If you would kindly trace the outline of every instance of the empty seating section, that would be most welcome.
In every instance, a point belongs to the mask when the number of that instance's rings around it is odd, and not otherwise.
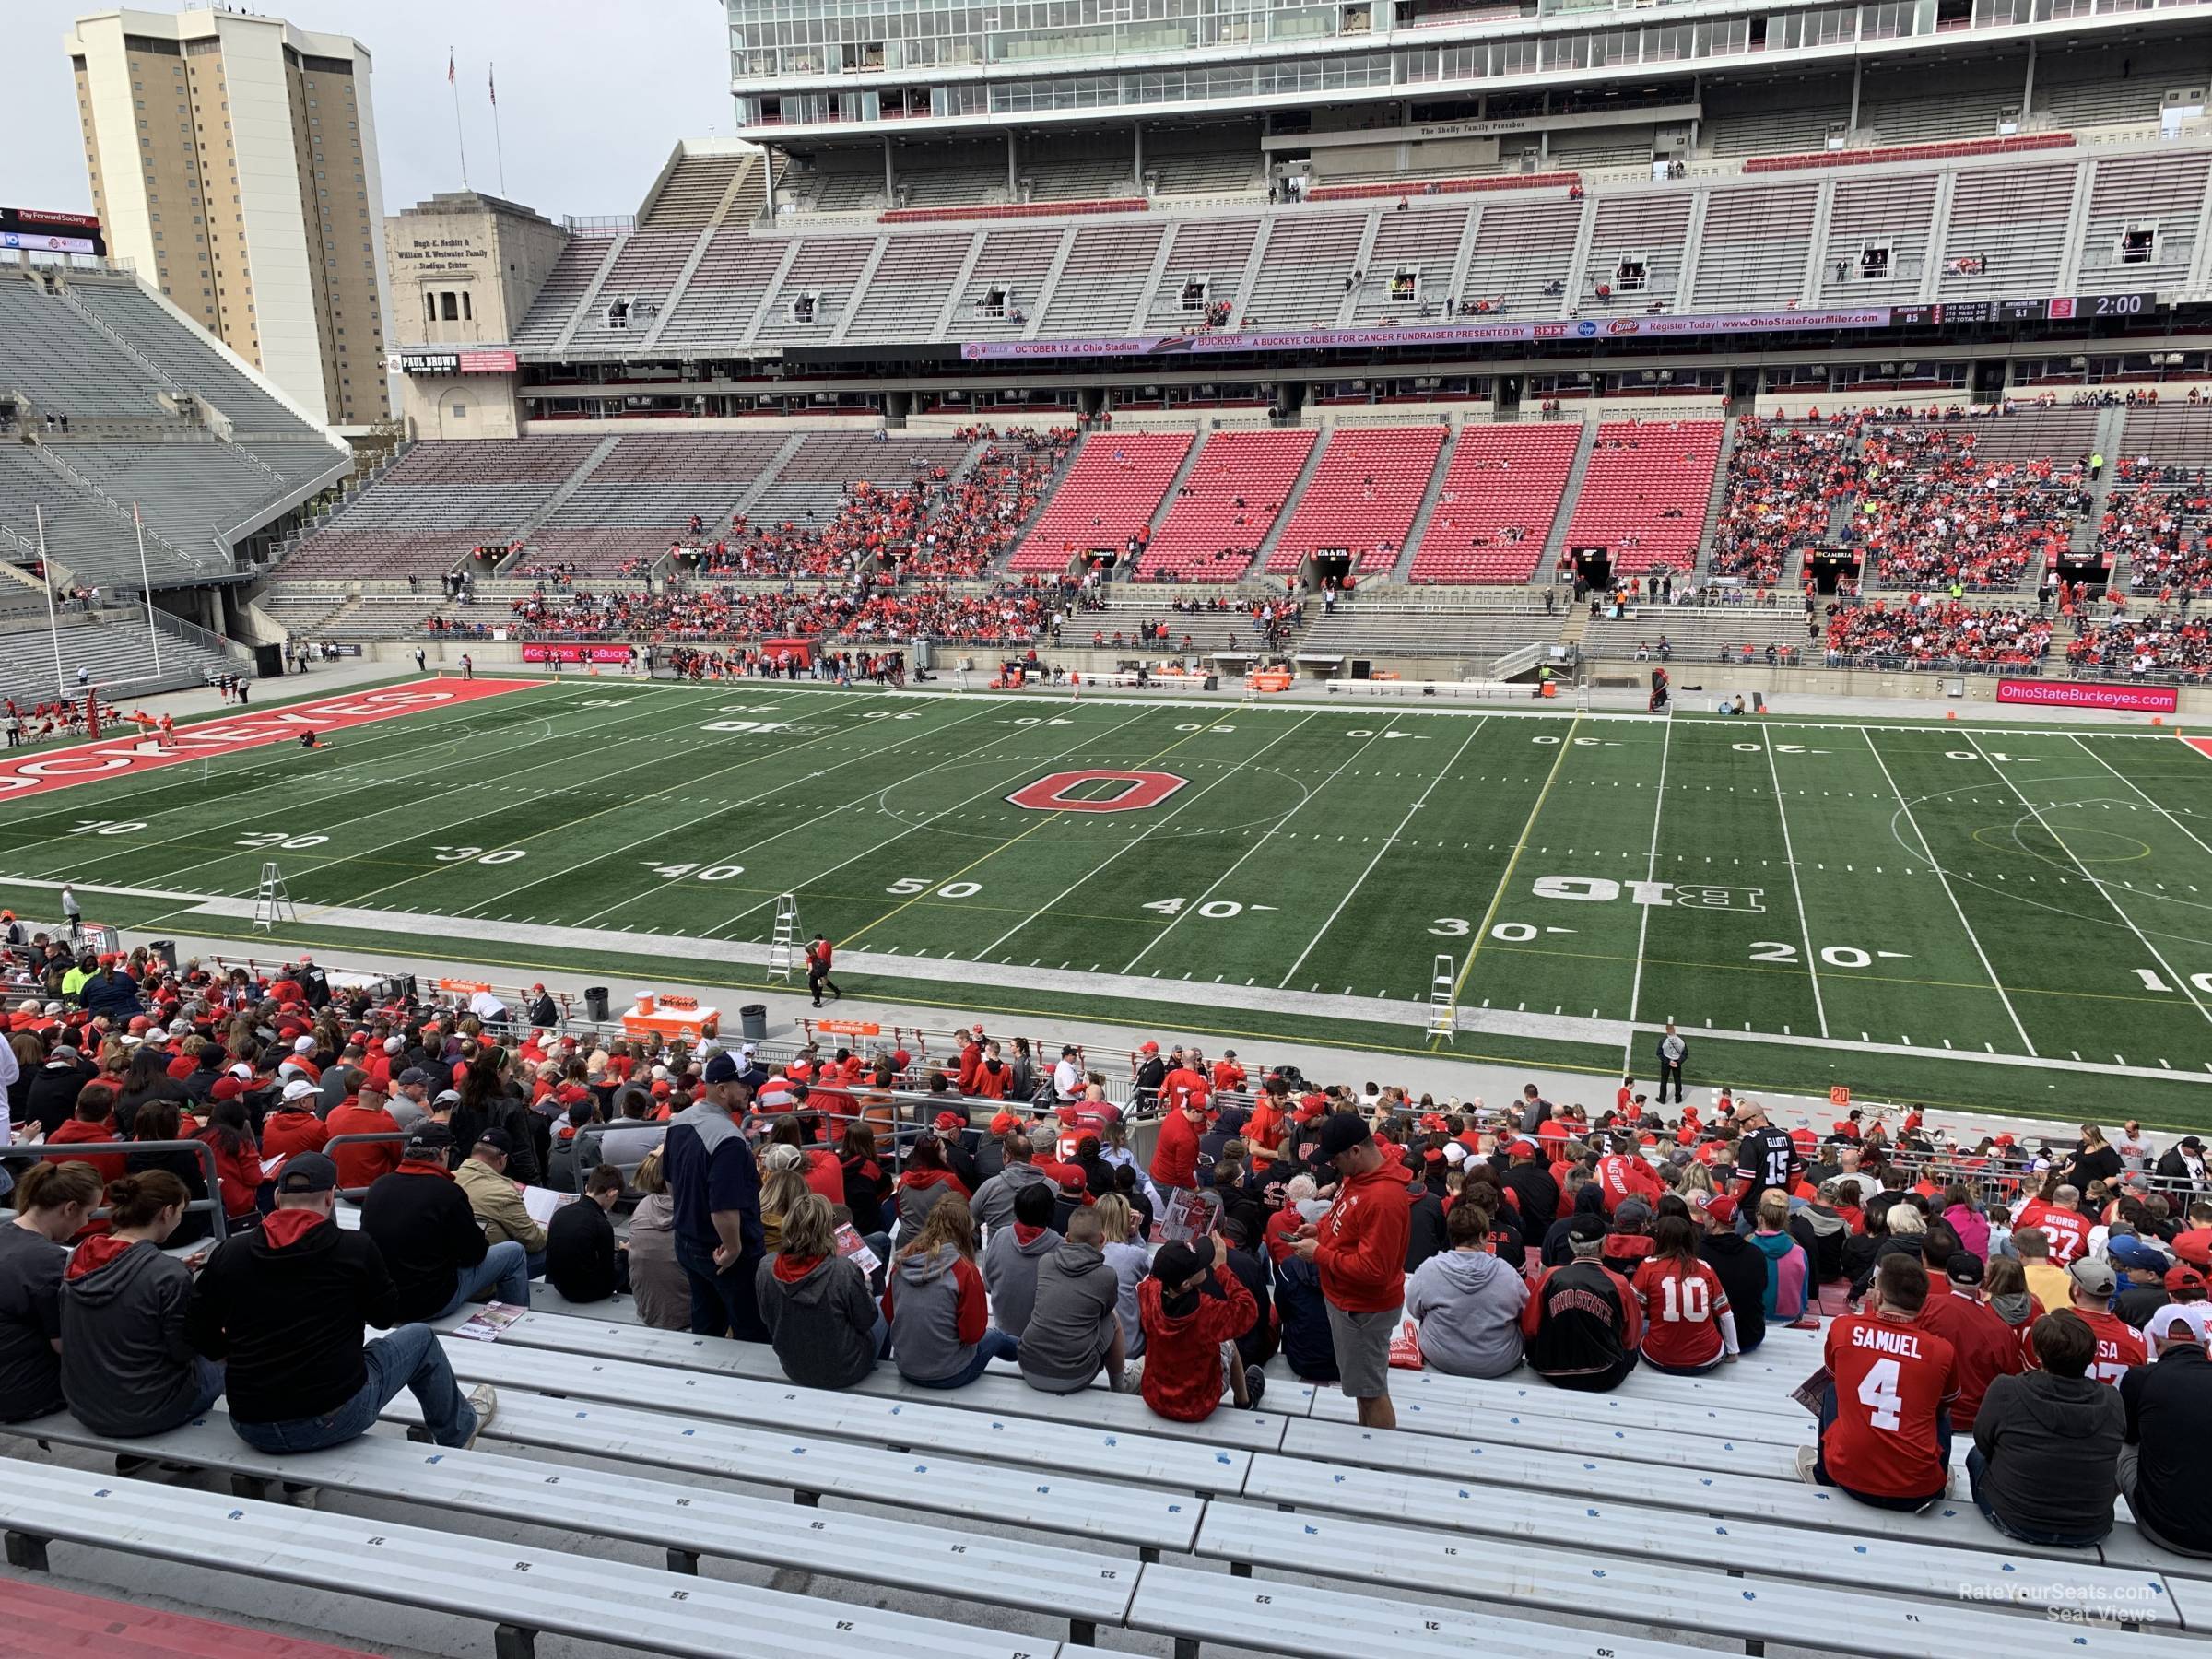
[[[1069,332],[1111,335],[1124,331],[1145,296],[1150,266],[1167,228],[1160,224],[1115,222],[1079,228],[1041,321],[1044,334]]]
[[[2082,289],[2142,290],[2181,285],[2187,279],[2196,240],[2196,224],[2212,160],[2202,151],[2193,154],[2115,156],[2096,160],[2080,256],[2079,285]]]
[[[140,570],[135,538],[127,513],[82,490],[76,483],[44,461],[41,448],[0,443],[0,545],[10,563],[25,563],[37,555],[41,512],[46,557],[83,584],[137,586]],[[159,545],[148,542],[149,570],[157,582],[194,575],[195,568],[176,568],[174,559]]]
[[[1199,328],[1206,324],[1209,309],[1232,305],[1242,281],[1260,222],[1254,218],[1206,219],[1179,220],[1167,264],[1145,321],[1148,328],[1174,330]],[[1203,291],[1194,291],[1186,298],[1185,289],[1200,284]]]
[[[124,606],[64,620],[56,632],[49,632],[42,608],[28,628],[0,633],[0,696],[26,705],[76,694],[79,668],[88,670],[91,686],[115,688],[114,698],[127,700],[206,684],[209,673],[237,665],[216,649],[164,632],[159,643],[159,665],[156,670],[153,637],[141,606]],[[57,638],[65,686],[56,688],[54,661]]]
[[[2177,68],[2166,74],[2134,73],[2136,59],[2148,63],[2147,42],[2126,42],[2109,46],[2083,45],[2063,50],[2056,41],[2047,43],[2039,56],[2030,112],[2035,116],[2075,127],[2158,123],[2164,90],[2178,79],[2198,80],[2199,73],[2183,74]]]
[[[917,341],[930,339],[950,288],[965,262],[973,240],[972,234],[924,232],[891,236],[865,289],[857,299],[844,337],[848,341],[898,340]]]
[[[954,312],[950,334],[959,339],[1018,338],[1037,313],[1037,303],[1056,253],[1068,232],[1056,228],[994,229],[984,232],[983,245]]]
[[[703,434],[693,437],[626,437],[529,537],[534,552],[525,565],[573,564],[582,575],[610,576],[662,554],[674,543],[688,538],[689,519],[695,514],[703,521],[703,537],[710,541],[726,533],[733,509],[773,461],[782,444],[782,435]]]
[[[956,222],[1000,218],[1056,217],[1146,212],[1149,205],[1146,198],[1133,197],[1056,203],[1012,203],[997,202],[968,206],[923,207],[888,210],[877,216],[881,223]]]
[[[1999,122],[2008,109],[2017,111],[2027,84],[2026,52],[2018,50],[1982,59],[1955,59],[1939,65],[1919,63],[1908,58],[1870,63],[1862,78],[1858,126],[1886,146],[1938,141],[1973,141],[1998,137]],[[2014,135],[2036,138],[2044,135]]]
[[[320,428],[301,419],[237,367],[195,325],[179,319],[134,280],[77,276],[70,278],[69,294],[131,342],[132,348],[192,394],[212,405],[231,423],[233,439],[243,441],[258,437],[319,441],[326,452],[331,446],[321,439]]]
[[[1263,163],[1255,146],[1241,152],[1227,148],[1185,154],[1159,154],[1148,146],[1145,159],[1146,171],[1157,176],[1159,193],[1161,196],[1235,194],[1260,188]]]
[[[1295,574],[1309,556],[1323,548],[1344,548],[1356,555],[1356,570],[1362,573],[1386,573],[1392,570],[1431,478],[1447,430],[1441,426],[1400,429],[1339,429],[1334,431],[1289,519],[1265,562],[1268,573]]]
[[[1634,659],[1641,649],[1656,657],[1663,640],[1676,662],[1717,662],[1724,650],[1731,660],[1742,660],[1747,647],[1754,660],[1762,660],[1767,646],[1800,654],[1820,648],[1800,606],[1794,602],[1777,605],[1687,606],[1652,605],[1634,609],[1618,619],[1603,613],[1586,622],[1581,647],[1583,656],[1615,660]]]
[[[45,294],[35,280],[10,271],[0,275],[0,387],[27,395],[40,412],[78,418],[157,419],[165,414],[155,394],[163,388],[118,346],[82,320],[61,298]]]
[[[102,491],[127,509],[135,503],[148,526],[182,551],[228,563],[229,536],[260,507],[286,491],[288,485],[232,445],[211,441],[163,443],[65,443],[53,445],[53,454],[100,482]]]
[[[1422,212],[1383,213],[1362,279],[1355,291],[1350,321],[1354,324],[1380,323],[1444,312],[1452,297],[1452,277],[1469,212],[1465,206]]]
[[[1961,169],[1956,181],[1936,294],[1939,299],[1948,300],[2053,293],[2065,255],[2066,230],[2075,195],[2077,168],[2071,162],[2037,167],[1995,167]]]
[[[1281,512],[1317,437],[1312,429],[1218,432],[1206,440],[1137,566],[1138,579],[1172,578],[1196,582],[1233,582],[1243,574]]]
[[[2212,464],[2212,405],[2173,403],[2126,410],[2119,452],[2127,458],[2147,460],[2156,466],[2197,469]]]
[[[1561,618],[1533,606],[1485,608],[1434,606],[1392,606],[1364,599],[1316,616],[1310,607],[1308,622],[1297,644],[1300,655],[1362,655],[1384,653],[1470,659],[1481,664],[1525,646],[1557,640]]]
[[[279,583],[269,586],[255,601],[262,611],[289,637],[297,638],[318,634],[352,601],[349,590],[339,586],[321,586],[303,583]]]
[[[433,575],[450,569],[475,547],[506,544],[524,527],[598,446],[595,439],[565,437],[471,441],[431,441],[416,444],[374,485],[355,497],[279,568],[278,578],[352,580]]]
[[[1141,531],[1147,537],[1155,512],[1187,455],[1194,438],[1190,432],[1095,433],[1084,441],[1056,490],[1009,562],[1013,571],[1055,571],[1067,568],[1078,555],[1097,548],[1120,554]]]
[[[1687,571],[1694,560],[1713,482],[1723,429],[1720,421],[1668,422],[1608,421],[1599,427],[1567,533],[1569,546],[1609,547],[1615,571],[1631,576],[1660,566]]]
[[[1528,582],[1550,536],[1585,429],[1581,422],[1464,426],[1455,442],[1447,470],[1408,576],[1414,583],[1466,584],[1517,584]]]
[[[882,169],[865,160],[857,168],[826,169],[815,177],[811,210],[820,213],[857,212],[887,206]]]
[[[1830,128],[1847,124],[1852,110],[1851,77],[1847,75],[1808,77],[1783,87],[1746,91],[1709,100],[1704,131],[1715,158],[1761,157],[1771,152],[1809,152],[1821,150]]]
[[[758,241],[742,228],[725,227],[715,231],[705,254],[676,301],[674,312],[663,325],[657,345],[670,347],[735,343],[744,337],[778,268],[785,244]],[[579,293],[569,300],[572,309]]]
[[[1135,194],[1131,152],[1124,147],[1120,153],[1026,161],[1021,175],[1031,182],[1030,200],[1040,202],[1064,202]]]
[[[640,231],[703,229],[712,220],[741,168],[756,165],[752,157],[735,151],[726,155],[679,155],[640,222]]]
[[[955,207],[967,204],[997,204],[1008,201],[1006,175],[1002,150],[986,159],[899,166],[895,179],[901,206],[916,208]]]
[[[698,241],[698,229],[639,230],[629,237],[599,290],[591,312],[581,321],[572,341],[573,346],[625,346],[648,333],[672,291]]]
[[[2042,133],[1940,143],[1883,145],[1753,157],[1743,163],[1746,173],[1959,159],[1964,157],[2074,147],[2075,141],[2071,133]]]
[[[1483,204],[1473,251],[1459,294],[1463,305],[1519,316],[1558,316],[1566,309],[1565,284],[1569,276],[1584,205],[1559,199]]]
[[[1534,174],[1511,173],[1491,175],[1443,176],[1424,179],[1419,185],[1410,188],[1401,181],[1324,185],[1308,190],[1306,200],[1322,201],[1404,197],[1418,194],[1454,194],[1568,188],[1581,182],[1579,173],[1564,171]]]
[[[1702,312],[1776,307],[1799,298],[1804,289],[1819,189],[1813,184],[1716,190],[1710,194],[1700,241],[1691,308]]]
[[[1561,169],[1594,170],[1619,167],[1648,166],[1654,155],[1654,129],[1648,124],[1624,127],[1569,128],[1553,133],[1549,159],[1554,166]]]
[[[1248,325],[1258,329],[1303,327],[1334,321],[1356,270],[1367,222],[1364,212],[1278,217],[1264,251],[1245,311]]]
[[[1599,200],[1579,302],[1583,311],[1630,312],[1674,302],[1677,290],[1691,204],[1686,196],[1671,193]]]
[[[856,285],[879,239],[870,236],[810,239],[803,242],[782,283],[769,300],[757,335],[764,343],[826,343],[856,300]]]
[[[517,347],[551,347],[557,343],[609,254],[612,235],[572,234],[513,337]]]
[[[1822,299],[1851,303],[1908,301],[1916,298],[1927,259],[1938,180],[1932,174],[1839,179],[1835,182],[1827,242],[1819,273]]]

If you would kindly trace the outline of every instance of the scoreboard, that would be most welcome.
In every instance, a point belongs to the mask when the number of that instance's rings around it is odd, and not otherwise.
[[[1900,326],[1921,326],[2035,323],[2151,316],[2158,311],[2158,296],[2153,292],[2053,297],[2040,299],[1959,301],[1892,308],[1892,324]]]
[[[28,251],[104,256],[106,250],[100,219],[92,216],[0,206],[0,252]]]

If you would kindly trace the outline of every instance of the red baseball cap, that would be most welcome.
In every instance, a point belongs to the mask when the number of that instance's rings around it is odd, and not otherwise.
[[[1510,1144],[1507,1149],[1510,1156],[1535,1157],[1539,1149],[1535,1144],[1524,1138],[1518,1138]]]
[[[1705,1207],[1708,1216],[1724,1224],[1733,1224],[1736,1218],[1738,1206],[1735,1198],[1723,1195],[1709,1200]]]
[[[959,1131],[967,1127],[967,1121],[959,1113],[948,1111],[938,1113],[935,1120],[935,1127],[941,1131]],[[996,1118],[993,1125],[996,1128]]]
[[[2207,1282],[2204,1274],[2195,1267],[2185,1264],[2171,1267],[2164,1276],[2163,1286],[2169,1293],[2192,1288],[2204,1289]]]

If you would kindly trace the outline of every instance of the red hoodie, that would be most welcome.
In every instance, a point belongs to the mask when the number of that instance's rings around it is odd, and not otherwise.
[[[1182,1111],[1171,1109],[1162,1119],[1149,1171],[1154,1182],[1163,1186],[1194,1189],[1200,1146],[1198,1131]]]
[[[65,1275],[65,1279],[73,1281],[89,1275],[146,1241],[124,1240],[110,1233],[85,1239],[73,1252]]]
[[[330,1128],[311,1111],[288,1108],[280,1108],[269,1114],[264,1123],[261,1142],[265,1158],[288,1157],[300,1152],[322,1151],[331,1135]]]
[[[810,1190],[823,1196],[833,1207],[845,1204],[844,1173],[839,1155],[834,1150],[814,1149],[806,1153],[806,1178]]]
[[[1197,1295],[1195,1309],[1176,1317],[1164,1311],[1161,1280],[1148,1276],[1138,1284],[1139,1321],[1146,1338],[1142,1394],[1148,1406],[1159,1416],[1175,1421],[1196,1422],[1210,1417],[1221,1399],[1224,1382],[1220,1346],[1247,1333],[1258,1315],[1252,1294],[1225,1264],[1216,1264],[1213,1276],[1223,1296]]]
[[[45,1143],[50,1147],[112,1141],[119,1138],[113,1123],[90,1124],[73,1117],[56,1127]],[[104,1183],[120,1179],[126,1171],[127,1155],[121,1153],[78,1155],[74,1158],[59,1155],[50,1156],[43,1160],[50,1163],[78,1161],[89,1165]]]
[[[347,1189],[365,1187],[384,1173],[397,1168],[401,1160],[402,1144],[396,1141],[363,1143],[339,1147],[329,1152],[337,1169],[339,1187]],[[330,1139],[354,1134],[398,1134],[398,1123],[386,1110],[362,1108],[356,1098],[348,1100],[332,1112],[325,1123]]]
[[[1325,1299],[1348,1312],[1389,1311],[1403,1304],[1411,1198],[1404,1167],[1387,1159],[1376,1168],[1345,1181],[1335,1202],[1318,1224],[1319,1249],[1315,1258]]]
[[[261,1161],[251,1144],[241,1141],[236,1153],[226,1155],[209,1129],[203,1129],[194,1137],[207,1142],[214,1148],[222,1203],[227,1218],[248,1216],[256,1209],[258,1192],[263,1180]]]

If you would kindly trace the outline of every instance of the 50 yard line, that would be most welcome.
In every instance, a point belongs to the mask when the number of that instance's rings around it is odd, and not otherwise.
[[[1806,955],[1805,959],[1814,998],[1820,1036],[1825,1039],[1830,1035],[1819,982],[1816,954],[1811,943],[1800,881],[1793,847],[1772,742],[1762,740],[1776,799],[1778,818],[1784,845],[1785,861],[1789,867]]]
[[[2006,1011],[2029,1055],[2037,1057],[2037,1052],[1955,893],[1940,861],[1936,857],[1907,801],[1891,774],[1868,728],[1861,727],[1862,734],[1915,837],[1919,840],[1924,857],[1949,900],[1967,936]]]
[[[1640,904],[1641,914],[1629,1016],[1631,1030],[1624,1046],[1624,1073],[1632,1071],[1632,1053],[1635,1041],[1634,1023],[1638,1018],[1645,950],[1652,904]],[[1654,883],[1673,722],[1671,707],[1663,735],[1661,764],[1655,791],[1653,821],[1646,880],[1648,886]]]

